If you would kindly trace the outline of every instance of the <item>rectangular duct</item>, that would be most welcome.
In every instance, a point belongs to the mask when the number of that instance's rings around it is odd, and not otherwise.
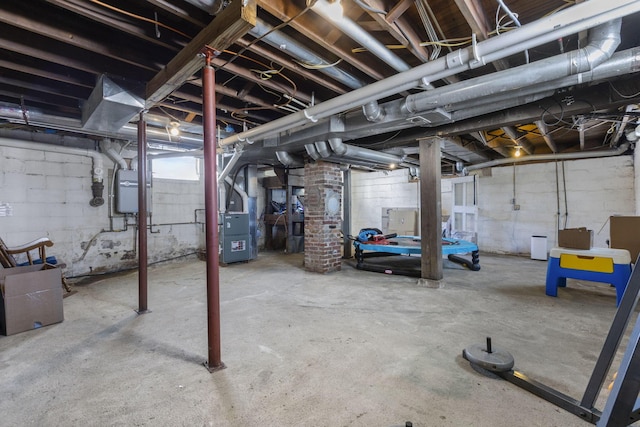
[[[108,77],[103,74],[98,79],[96,86],[89,97],[82,107],[82,119],[83,129],[110,132],[116,132],[126,124],[144,108],[144,100],[131,91],[123,87],[124,82],[116,83],[113,78]]]
[[[418,126],[426,126],[428,127],[452,122],[451,114],[445,110],[441,108],[437,108],[432,110],[422,112],[417,115],[408,118],[407,120],[414,124]]]

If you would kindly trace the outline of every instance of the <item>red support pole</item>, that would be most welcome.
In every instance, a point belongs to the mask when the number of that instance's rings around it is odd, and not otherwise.
[[[211,373],[226,367],[221,360],[221,350],[219,282],[219,275],[218,196],[216,158],[217,154],[215,88],[215,72],[210,63],[213,52],[206,50],[206,63],[203,69],[202,85],[203,89],[204,158],[204,166],[205,176],[204,180],[205,200],[206,244],[207,264],[206,268],[207,274],[207,310],[208,332],[208,360],[205,365]]]
[[[138,217],[138,243],[139,265],[139,303],[138,314],[143,314],[148,311],[147,304],[147,225],[147,158],[146,135],[146,123],[144,117],[144,112],[141,112],[138,124]]]

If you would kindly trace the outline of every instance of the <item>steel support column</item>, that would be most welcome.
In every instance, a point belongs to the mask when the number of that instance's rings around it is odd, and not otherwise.
[[[205,365],[211,373],[226,367],[221,360],[220,306],[219,291],[219,245],[218,224],[219,220],[218,205],[218,194],[216,157],[217,146],[215,122],[216,122],[215,97],[215,71],[211,65],[212,53],[208,48],[205,52],[207,62],[203,68],[202,82],[203,92],[204,167],[205,173],[204,185],[205,197],[205,216],[206,250],[207,264],[206,268],[207,298],[208,359]]]
[[[147,199],[147,158],[146,135],[146,124],[144,116],[144,112],[141,112],[138,124],[138,138],[137,142],[138,166],[138,242],[139,268],[139,307],[137,311],[140,315],[148,311],[147,302],[147,258]]]

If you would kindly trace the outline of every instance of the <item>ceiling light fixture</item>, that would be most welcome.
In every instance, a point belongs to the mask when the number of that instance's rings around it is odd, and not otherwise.
[[[521,155],[521,148],[520,146],[516,146],[515,157],[520,157]]]
[[[168,131],[171,136],[176,137],[180,135],[180,127],[179,129],[180,123],[176,121],[171,121],[169,125]]]
[[[338,21],[342,19],[343,15],[343,8],[340,0],[317,0],[313,6],[320,14],[334,21]]]

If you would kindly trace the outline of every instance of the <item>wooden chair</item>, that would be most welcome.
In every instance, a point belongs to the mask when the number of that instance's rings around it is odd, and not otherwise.
[[[44,263],[44,268],[63,268],[66,266],[62,264],[54,264],[47,262],[46,248],[53,246],[53,242],[49,239],[44,237],[19,246],[8,248],[0,237],[0,265],[4,268],[11,268],[19,266],[18,265],[13,255],[26,254],[29,265]],[[62,284],[66,292],[72,292],[63,274],[62,276]],[[31,253],[36,250],[38,251],[38,258],[33,258]]]

